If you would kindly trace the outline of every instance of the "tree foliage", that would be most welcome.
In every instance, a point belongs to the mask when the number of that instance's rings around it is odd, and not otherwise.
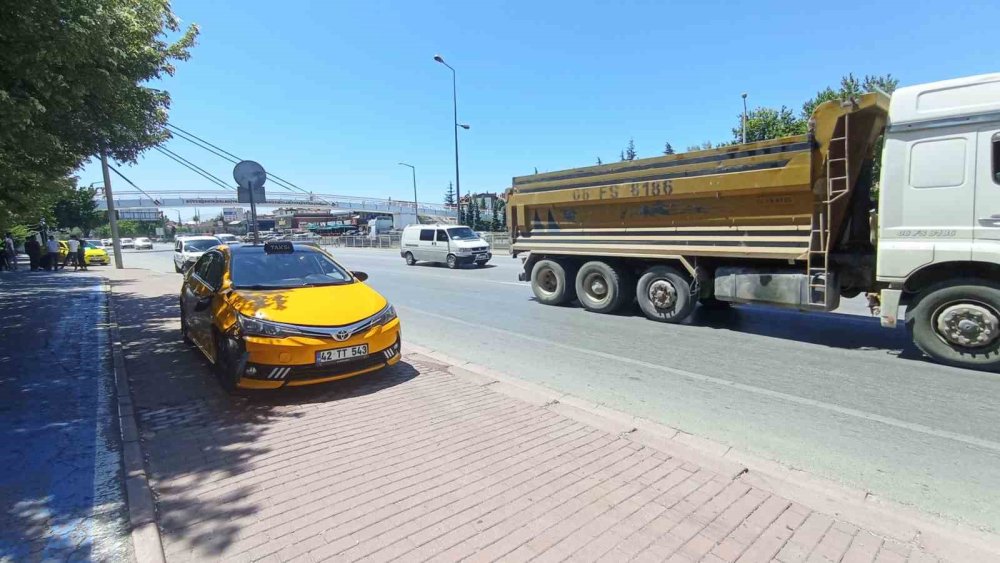
[[[97,206],[94,198],[99,191],[94,188],[86,187],[66,190],[52,207],[52,214],[56,225],[62,229],[78,228],[83,232],[88,232],[105,220],[97,210]]]
[[[455,192],[453,184],[449,182],[446,192],[444,196],[444,204],[448,206],[455,206]]]
[[[637,154],[635,148],[634,139],[630,138],[627,145],[623,151],[621,151],[620,156],[621,161],[632,161],[637,158]]]
[[[672,146],[670,142],[665,142],[663,153],[665,155],[671,155],[675,154],[675,151]]]
[[[745,142],[752,142],[792,135],[806,133],[807,121],[800,119],[789,107],[783,106],[779,109],[764,107],[758,107],[748,112],[746,120],[746,137]],[[731,129],[735,140],[740,141],[742,134],[742,115],[740,126]]]
[[[61,0],[57,1],[5,2],[0,23],[0,224],[35,221],[74,185],[71,173],[104,148],[114,160],[133,163],[141,152],[167,139],[166,124],[170,99],[167,92],[146,86],[148,82],[174,74],[174,62],[186,60],[199,32],[194,24],[183,29],[166,0]]]

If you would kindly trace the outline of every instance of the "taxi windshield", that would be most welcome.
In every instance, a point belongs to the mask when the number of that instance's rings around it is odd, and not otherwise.
[[[233,254],[231,261],[231,278],[234,289],[273,289],[347,284],[353,282],[353,277],[345,270],[324,254],[314,251],[297,249],[290,253],[282,253],[266,254],[258,247]]]
[[[453,240],[476,240],[480,238],[471,228],[465,227],[461,227],[459,228],[454,228],[448,229],[448,233]]]

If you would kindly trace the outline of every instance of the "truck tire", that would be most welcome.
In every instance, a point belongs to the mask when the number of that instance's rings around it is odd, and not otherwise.
[[[531,288],[537,300],[541,303],[548,305],[562,305],[570,302],[576,298],[575,278],[576,270],[569,261],[541,260],[534,265],[531,272]]]
[[[687,277],[677,270],[668,266],[652,266],[643,273],[638,282],[636,292],[640,308],[647,318],[655,321],[669,323],[680,323],[693,312],[696,303],[691,294],[691,285]]]
[[[917,297],[916,303],[907,313],[907,324],[913,340],[918,348],[939,362],[956,367],[995,371],[1000,370],[1000,284],[982,279],[966,279],[929,287]]]
[[[625,270],[600,261],[590,261],[581,266],[576,276],[575,287],[577,297],[583,307],[590,311],[601,313],[612,313],[631,301],[634,291],[634,284],[631,283],[630,276]]]

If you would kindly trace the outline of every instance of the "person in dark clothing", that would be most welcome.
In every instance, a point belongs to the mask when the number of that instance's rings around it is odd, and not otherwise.
[[[37,271],[40,266],[39,261],[41,254],[41,246],[36,237],[34,236],[29,236],[26,240],[24,245],[25,251],[29,255],[30,269],[32,271]]]

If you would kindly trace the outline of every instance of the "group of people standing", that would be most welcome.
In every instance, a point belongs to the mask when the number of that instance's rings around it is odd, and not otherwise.
[[[72,235],[67,242],[68,252],[61,264],[59,263],[60,245],[53,235],[49,235],[43,248],[38,235],[27,236],[24,242],[24,251],[28,255],[30,270],[35,271],[41,270],[56,271],[72,264],[74,269],[87,270],[84,245],[77,235]],[[18,270],[16,244],[11,233],[7,232],[5,236],[0,254],[0,270]]]

